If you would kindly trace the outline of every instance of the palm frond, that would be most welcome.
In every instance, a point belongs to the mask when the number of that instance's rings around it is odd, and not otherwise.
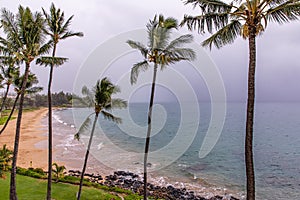
[[[276,7],[273,7],[266,11],[266,16],[268,19],[268,20],[282,24],[290,21],[297,20],[299,19],[300,13],[300,2],[298,1],[296,2],[292,0],[285,2],[280,5]]]
[[[191,43],[193,40],[193,35],[189,34],[185,34],[187,35],[183,35],[177,38],[170,42],[170,43],[166,48],[166,49],[164,50],[169,51],[174,48],[181,47],[183,45],[187,43]]]
[[[82,91],[81,91],[83,95],[90,95],[91,93],[89,89],[88,90],[87,86],[83,86],[82,89]]]
[[[120,98],[114,98],[114,100],[113,98],[111,102],[110,105],[111,103],[111,108],[121,109],[126,108],[127,108],[127,101],[124,100]]]
[[[168,29],[177,28],[178,26],[178,24],[177,19],[173,18],[174,17],[169,17],[165,19],[164,20],[164,16],[163,15],[159,15],[159,17],[158,26],[164,28]]]
[[[269,0],[265,1],[262,1],[262,5],[264,3],[266,5],[273,6],[277,6],[287,1],[285,0]]]
[[[65,23],[65,24],[62,25],[62,24],[64,21],[63,17],[62,19],[61,22],[62,28],[61,26],[60,30],[58,30],[58,34],[61,35],[69,31],[68,30],[68,29],[71,24],[72,20],[74,16],[75,15],[73,15],[69,17]]]
[[[41,46],[38,51],[38,54],[43,55],[48,54],[53,46],[53,41],[51,40]]]
[[[211,33],[212,33],[213,29],[218,30],[222,28],[228,24],[228,21],[230,16],[229,14],[224,12],[225,13],[206,13],[202,15],[196,16],[191,16],[185,15],[183,20],[180,25],[181,26],[185,25],[186,24],[189,30],[198,30],[198,33],[205,33],[206,28],[208,32]]]
[[[172,51],[167,54],[166,55],[167,59],[169,63],[174,63],[183,60],[195,60],[196,56],[196,54],[194,50],[189,48],[173,48]]]
[[[134,64],[134,65],[131,70],[131,74],[130,78],[131,84],[137,83],[136,82],[140,72],[142,71],[146,71],[150,66],[147,60],[141,62]]]
[[[17,36],[18,34],[18,26],[17,22],[13,13],[8,10],[4,8],[2,8],[1,11],[1,25],[3,29],[4,33],[6,33],[8,37],[8,38],[12,38]]]
[[[89,115],[84,121],[80,127],[78,131],[74,136],[74,139],[80,140],[80,136],[83,132],[84,134],[84,131],[88,130],[91,124],[91,119],[90,117],[94,114],[96,113],[93,113]]]
[[[60,39],[63,39],[61,40],[66,39],[67,39],[67,38],[75,36],[79,37],[83,37],[85,35],[81,32],[75,32],[69,31],[65,33],[65,34],[60,37]]]
[[[191,4],[195,7],[198,6],[203,10],[201,11],[212,12],[225,12],[229,11],[232,7],[232,5],[230,4],[226,4],[225,2],[218,0],[186,0],[185,2],[186,6],[187,4]]]
[[[31,95],[29,94],[35,94],[40,92],[43,91],[43,87],[31,87],[33,88],[26,89],[25,93],[26,91],[26,95],[27,94]]]
[[[107,112],[103,110],[102,109],[101,113],[104,117],[106,119],[114,122],[118,124],[122,123],[122,119],[113,115],[112,114]]]
[[[152,51],[166,48],[167,45],[169,41],[171,33],[171,30],[168,29],[163,27],[157,26],[151,30],[152,32],[151,47]]]
[[[76,99],[81,101],[79,102],[86,106],[89,107],[93,107],[95,104],[94,96],[92,92],[85,86],[83,86],[82,89],[82,93],[85,97],[78,99]]]
[[[232,20],[229,24],[218,31],[210,37],[204,41],[202,42],[202,46],[209,46],[210,50],[212,48],[212,44],[213,45],[218,48],[220,48],[227,44],[229,44],[233,43],[233,42],[241,32],[242,24],[237,20]]]
[[[129,41],[125,42],[131,46],[129,47],[133,47],[131,48],[139,50],[144,57],[145,58],[147,58],[148,50],[142,43],[131,40],[127,40]]]
[[[40,65],[44,65],[45,67],[53,65],[54,66],[59,66],[63,64],[68,61],[68,58],[56,57],[41,57],[37,59],[36,64]]]
[[[147,46],[151,47],[152,50],[159,49],[163,49],[167,46],[169,38],[170,38],[171,31],[174,27],[176,29],[178,25],[178,23],[176,19],[169,17],[165,19],[163,16],[164,15],[159,15],[159,18],[157,22],[157,16],[155,16],[153,20],[149,20],[151,21],[147,24],[148,33],[149,45]]]

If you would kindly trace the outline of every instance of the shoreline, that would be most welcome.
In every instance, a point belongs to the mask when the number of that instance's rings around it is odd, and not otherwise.
[[[63,116],[58,115],[60,113],[54,113],[53,125],[53,131],[56,138],[55,148],[57,152],[55,157],[59,161],[64,163],[67,170],[76,171],[81,171],[85,154],[86,147],[82,141],[78,141],[73,138],[76,131],[72,122],[65,122]],[[166,187],[171,185],[177,188],[181,189],[185,188],[189,191],[193,191],[197,195],[202,196],[206,198],[210,198],[218,195],[220,196],[229,195],[240,198],[244,196],[243,192],[219,187],[215,185],[209,184],[204,180],[199,177],[195,179],[194,177],[187,177],[183,179],[175,179],[163,173],[157,172],[149,172],[149,183],[161,187]],[[91,152],[90,154],[86,171],[87,174],[98,174],[104,177],[113,175],[119,171],[123,171],[136,174],[142,177],[143,175],[141,171],[139,170],[130,169],[120,163],[120,167],[111,168],[102,163],[95,158]],[[69,138],[65,135],[58,134],[60,131],[64,131],[70,134],[72,136]],[[55,111],[60,112],[60,108]]]
[[[46,172],[48,168],[47,133],[47,116],[48,108],[40,108],[40,109],[23,113],[19,151],[17,166],[24,168],[34,167],[35,168],[41,168]],[[71,170],[77,170],[81,171],[85,153],[85,145],[80,141],[74,140],[73,137],[76,131],[73,125],[67,124],[63,121],[53,116],[53,163],[55,162],[59,165],[64,165],[68,171]],[[171,185],[176,188],[182,189],[185,188],[190,191],[193,191],[197,195],[205,197],[212,197],[218,195],[223,196],[227,193],[220,188],[210,186],[200,185],[185,181],[183,182],[179,180],[175,181],[170,177],[165,176],[163,177],[155,173],[149,173],[149,183],[162,187],[166,187]],[[86,172],[87,173],[99,174],[103,177],[113,175],[117,170],[108,167],[90,155],[88,162],[89,163]],[[15,131],[16,119],[11,120],[7,128],[0,137],[0,145],[7,144],[8,149],[13,149]],[[63,134],[62,129],[67,129],[70,137],[66,139],[66,135]],[[229,190],[226,192],[236,197],[237,197],[236,193]],[[55,108],[54,112],[60,110],[60,108]],[[127,169],[119,169],[123,171]]]

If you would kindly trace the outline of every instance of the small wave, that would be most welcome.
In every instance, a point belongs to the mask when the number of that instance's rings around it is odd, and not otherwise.
[[[58,115],[54,114],[52,116],[53,120],[54,119],[60,123],[64,123]]]
[[[178,167],[184,168],[185,169],[189,167],[187,164],[178,164]]]

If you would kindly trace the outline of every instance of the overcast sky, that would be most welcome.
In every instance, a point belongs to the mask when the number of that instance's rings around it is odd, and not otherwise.
[[[183,18],[184,14],[196,14],[198,10],[194,9],[190,6],[185,6],[181,0],[132,0],[128,1],[120,0],[107,1],[99,0],[89,0],[83,1],[76,0],[70,1],[67,0],[63,1],[53,1],[55,5],[65,11],[66,16],[74,15],[72,26],[72,30],[77,31],[81,31],[85,34],[83,38],[72,38],[59,43],[57,55],[64,56],[69,58],[69,62],[59,68],[55,69],[53,84],[53,91],[57,92],[62,90],[71,92],[73,89],[73,84],[77,73],[84,62],[97,46],[118,34],[140,28],[144,28],[149,19],[152,19],[154,15],[162,13],[165,16],[171,16],[177,18],[180,22]],[[257,99],[261,101],[299,101],[300,66],[299,57],[300,59],[300,22],[293,22],[293,23],[282,25],[269,24],[267,29],[263,35],[257,40]],[[248,54],[248,46],[246,41],[239,38],[236,42],[221,49],[205,50],[219,69],[224,81],[228,100],[233,101],[245,101],[246,97]],[[1,7],[5,7],[16,13],[18,5],[29,6],[32,10],[36,10],[40,11],[42,6],[45,10],[49,10],[51,1],[42,1],[24,0],[20,1],[12,0],[1,0]],[[48,77],[48,69],[41,67],[33,66],[31,70],[38,74],[41,85],[46,88]],[[199,43],[205,39],[205,36],[201,36],[194,32],[195,42]],[[181,33],[190,33],[184,27]],[[131,67],[132,63],[128,63],[128,67]]]

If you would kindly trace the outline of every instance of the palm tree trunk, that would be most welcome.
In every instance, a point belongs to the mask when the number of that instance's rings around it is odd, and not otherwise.
[[[250,33],[249,38],[249,61],[248,84],[248,90],[247,113],[246,126],[245,149],[245,161],[246,167],[247,187],[247,200],[255,200],[255,177],[254,172],[253,149],[253,133],[254,115],[255,93],[255,79],[256,57],[256,31],[255,27],[250,27],[249,29]]]
[[[20,94],[18,93],[15,100],[11,111],[10,114],[7,119],[5,123],[0,132],[0,136],[6,128],[14,112],[17,102],[19,98]]]
[[[145,146],[144,163],[144,200],[147,200],[147,164],[149,148],[150,144],[151,126],[152,110],[154,99],[155,90],[155,86],[157,70],[157,64],[154,65],[153,77],[152,86],[151,90],[149,107],[148,114],[148,124],[146,140]]]
[[[53,136],[52,131],[52,98],[51,89],[53,74],[53,62],[50,66],[49,78],[48,87],[48,176],[47,191],[47,195],[46,199],[49,200],[51,200],[51,195],[52,177],[52,145],[53,147],[52,140]],[[52,54],[52,58],[56,57],[55,56],[56,48],[56,43],[54,43],[53,51]]]
[[[18,200],[16,190],[16,173],[17,165],[16,167],[17,161],[18,151],[19,145],[20,133],[23,108],[24,99],[26,86],[28,77],[30,70],[30,63],[27,62],[26,64],[24,77],[22,81],[21,94],[19,105],[19,109],[18,114],[16,125],[16,131],[15,138],[13,155],[12,164],[11,174],[10,187],[10,200]]]
[[[82,187],[83,185],[83,180],[87,164],[89,153],[92,142],[93,137],[95,128],[99,113],[96,113],[95,116],[91,133],[89,140],[89,141],[86,153],[83,167],[81,174],[79,189],[77,196],[77,200],[80,200]]]
[[[2,114],[2,113],[4,106],[5,103],[7,98],[10,86],[10,84],[7,84],[7,86],[4,97],[3,98],[0,110],[0,114]]]

